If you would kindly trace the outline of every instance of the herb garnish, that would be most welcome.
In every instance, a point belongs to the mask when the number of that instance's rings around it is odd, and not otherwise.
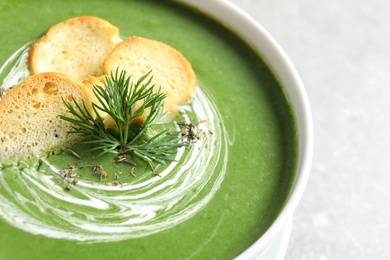
[[[184,145],[183,137],[178,134],[172,134],[164,130],[159,132],[147,141],[141,139],[147,130],[154,125],[161,124],[165,116],[162,102],[166,96],[160,89],[155,93],[153,90],[151,71],[144,75],[135,83],[131,80],[131,76],[127,77],[125,71],[118,72],[118,68],[115,73],[105,77],[104,87],[95,85],[93,91],[98,103],[92,103],[92,113],[84,102],[81,104],[75,100],[69,102],[63,99],[63,101],[69,111],[74,117],[67,117],[60,114],[60,118],[73,124],[72,129],[70,132],[88,138],[82,142],[89,144],[94,144],[93,150],[102,150],[101,154],[109,152],[116,152],[122,155],[131,154],[147,163],[154,173],[155,167],[154,163],[161,164],[166,164],[166,161],[172,160],[171,156],[176,153],[176,149]],[[106,121],[114,122],[114,128],[107,126]]]

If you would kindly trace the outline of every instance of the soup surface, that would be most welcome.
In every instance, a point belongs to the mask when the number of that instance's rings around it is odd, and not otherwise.
[[[295,174],[298,149],[294,117],[288,102],[278,81],[260,57],[236,34],[200,12],[171,1],[90,1],[14,1],[1,0],[0,5],[1,43],[0,64],[4,64],[18,50],[22,53],[52,25],[75,16],[92,15],[100,17],[119,27],[122,39],[135,35],[162,41],[181,51],[192,64],[197,76],[199,88],[192,105],[184,109],[184,117],[194,121],[206,119],[205,129],[210,132],[200,143],[178,153],[178,161],[160,171],[162,176],[155,176],[147,170],[137,172],[137,177],[123,174],[123,185],[110,186],[88,180],[68,192],[54,179],[57,172],[76,160],[69,155],[57,155],[38,162],[23,162],[19,163],[0,161],[0,258],[27,259],[44,258],[109,259],[180,259],[184,258],[205,259],[228,259],[238,255],[260,237],[274,221],[289,195]],[[1,83],[16,65],[4,66],[0,76]],[[82,148],[76,146],[88,163],[97,159]],[[117,169],[111,165],[111,177],[115,175]],[[98,160],[110,162],[113,158],[108,157]]]

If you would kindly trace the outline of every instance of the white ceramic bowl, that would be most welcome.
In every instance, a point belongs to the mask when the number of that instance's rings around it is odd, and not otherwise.
[[[297,121],[299,144],[299,154],[297,171],[291,194],[285,206],[278,217],[265,233],[250,247],[240,255],[237,259],[255,259],[267,254],[267,251],[272,244],[282,233],[286,233],[286,226],[290,225],[292,216],[303,194],[308,178],[310,171],[312,157],[313,141],[313,135],[311,113],[309,102],[302,82],[297,72],[292,63],[285,53],[278,44],[267,31],[252,18],[241,10],[229,2],[224,0],[181,0],[184,2],[200,10],[219,21],[236,32],[254,48],[266,61],[274,73],[279,79],[284,87],[292,106]]]

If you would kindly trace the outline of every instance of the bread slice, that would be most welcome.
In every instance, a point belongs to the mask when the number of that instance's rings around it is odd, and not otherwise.
[[[132,76],[132,80],[136,82],[140,77],[152,70],[153,82],[156,92],[161,85],[161,91],[166,93],[167,97],[164,101],[164,108],[174,117],[177,115],[179,107],[190,102],[197,85],[195,73],[190,63],[179,51],[164,43],[154,40],[133,36],[119,43],[113,50],[105,60],[103,66],[103,70],[104,74],[108,75],[113,72],[118,68],[121,70],[126,70],[127,74]]]
[[[103,74],[102,67],[103,61],[121,39],[119,35],[119,29],[108,22],[100,18],[91,16],[80,16],[65,21],[51,27],[32,47],[29,54],[28,61],[29,69],[32,74],[36,74],[44,72],[58,72],[66,74],[82,82],[87,75],[93,75],[98,76]]]
[[[85,85],[64,74],[47,72],[35,75],[24,80],[16,87],[8,91],[0,103],[0,158],[7,159],[26,159],[42,157],[51,152],[59,151],[66,146],[70,145],[80,139],[77,135],[68,133],[72,125],[68,122],[60,119],[59,115],[71,116],[67,109],[63,103],[62,98],[68,101],[74,100],[83,101],[90,107],[90,95],[89,91]]]
[[[93,90],[95,86],[99,86],[104,88],[105,80],[105,76],[100,76],[96,77],[96,76],[89,75],[84,79],[83,84],[90,90],[91,96],[91,102],[98,104],[98,100],[94,94],[93,95]],[[104,118],[106,115],[106,113],[102,113],[104,112],[98,114]]]

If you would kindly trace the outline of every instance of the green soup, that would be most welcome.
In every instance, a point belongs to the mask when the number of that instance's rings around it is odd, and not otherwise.
[[[192,64],[197,76],[199,87],[192,106],[184,114],[193,120],[200,120],[207,116],[206,129],[213,131],[201,143],[183,151],[175,164],[160,169],[164,176],[153,176],[147,169],[136,176],[124,175],[119,185],[111,187],[93,181],[93,176],[83,185],[67,191],[56,180],[56,171],[65,167],[75,159],[67,154],[50,157],[40,162],[19,162],[0,161],[0,259],[213,259],[230,259],[238,255],[256,241],[275,220],[289,195],[295,177],[298,149],[298,143],[294,116],[282,87],[260,56],[239,36],[213,19],[189,7],[170,1],[138,1],[134,0],[100,1],[44,1],[15,1],[0,0],[1,43],[0,64],[4,64],[10,56],[23,46],[40,37],[50,26],[72,17],[83,15],[93,15],[107,20],[119,28],[122,39],[135,35],[162,41],[181,51]],[[112,165],[112,157],[99,158],[108,166],[112,178],[119,170]],[[83,147],[78,147],[83,157],[93,162],[96,158]],[[3,70],[1,81],[9,71],[8,67]]]

